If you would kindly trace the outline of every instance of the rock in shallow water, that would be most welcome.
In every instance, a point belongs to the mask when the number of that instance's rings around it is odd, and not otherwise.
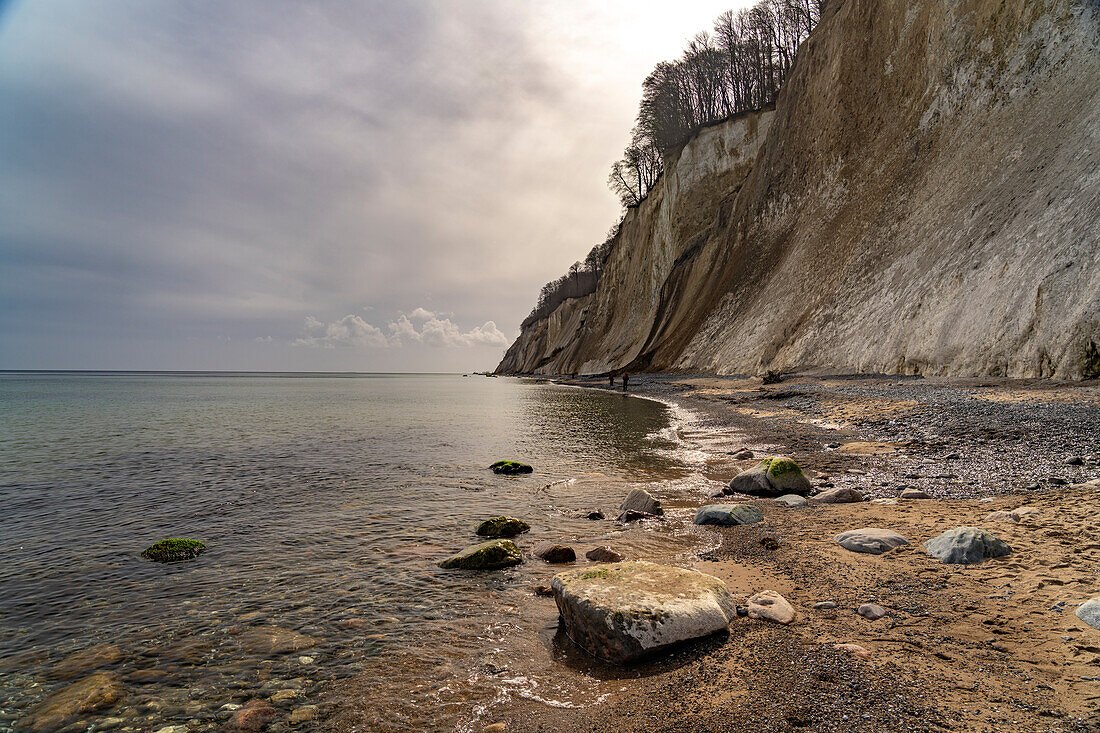
[[[252,627],[240,635],[239,640],[242,648],[252,653],[270,656],[276,656],[300,651],[316,645],[316,640],[311,636],[289,629],[272,626]]]
[[[624,513],[637,512],[652,515],[661,515],[663,512],[660,501],[643,489],[635,488],[629,493],[620,506],[620,511]]]
[[[234,733],[255,733],[266,727],[276,716],[276,709],[266,701],[257,699],[250,701],[238,709],[234,711],[226,725],[225,730]]]
[[[751,596],[747,602],[747,611],[750,618],[765,620],[785,625],[791,623],[795,618],[795,611],[788,601],[775,590],[765,590]]]
[[[958,564],[967,564],[980,562],[989,557],[999,557],[1012,553],[1009,545],[986,530],[975,527],[957,527],[923,543],[924,547],[929,554],[945,563]]]
[[[172,538],[159,541],[148,548],[141,553],[142,557],[159,562],[173,562],[189,560],[196,558],[206,550],[206,545],[200,541],[182,538]]]
[[[522,520],[507,516],[497,516],[484,521],[476,528],[475,533],[480,536],[491,537],[510,537],[530,531],[530,526]]]
[[[519,564],[524,560],[519,549],[512,541],[504,539],[498,539],[468,547],[440,562],[440,567],[447,569],[465,569],[486,570],[503,568]]]
[[[505,460],[493,463],[490,468],[495,474],[509,475],[528,474],[533,472],[533,468],[529,465],[514,461]]]
[[[726,629],[736,612],[736,606],[724,583],[717,578],[688,570],[641,561],[631,561],[594,569],[579,569],[557,574],[551,582],[565,632],[576,644],[593,656],[616,663],[626,663],[684,641],[700,638]]]
[[[741,473],[730,481],[729,488],[730,492],[765,497],[775,497],[787,494],[807,495],[812,491],[812,486],[799,467],[793,460],[783,457],[771,457],[761,461],[751,468]]]
[[[549,563],[560,563],[573,562],[577,559],[575,552],[571,547],[549,542],[543,542],[536,545],[533,549],[533,554]]]
[[[757,507],[750,504],[715,504],[702,506],[698,509],[694,519],[694,525],[714,525],[729,526],[753,524],[763,520],[763,515]]]
[[[587,560],[598,562],[613,563],[620,562],[624,559],[622,555],[609,546],[603,546],[590,549],[585,556]]]
[[[858,529],[850,530],[837,535],[834,540],[843,547],[853,552],[865,553],[879,555],[900,546],[909,544],[908,539],[896,532],[886,529],[869,527]]]
[[[115,664],[124,658],[124,654],[118,646],[110,644],[100,644],[70,654],[50,670],[49,676],[56,679],[66,679],[74,677],[82,673]]]
[[[48,696],[15,724],[15,731],[27,731],[33,733],[47,733],[61,729],[66,723],[80,715],[96,711],[114,704],[124,697],[125,693],[117,674],[106,672],[98,672],[75,682]]]
[[[1078,606],[1075,612],[1080,619],[1090,626],[1096,629],[1100,629],[1100,596],[1097,596]]]

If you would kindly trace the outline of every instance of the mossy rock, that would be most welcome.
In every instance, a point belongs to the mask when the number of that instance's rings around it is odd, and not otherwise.
[[[796,462],[786,457],[776,456],[764,459],[732,479],[729,485],[730,492],[766,497],[775,497],[789,494],[808,495],[813,488]]]
[[[489,467],[494,473],[506,475],[528,474],[533,472],[533,468],[529,465],[514,461],[503,460],[494,463]]]
[[[190,560],[205,552],[206,546],[203,542],[190,539],[172,538],[159,541],[148,548],[141,553],[142,557],[159,562],[170,562]]]
[[[440,567],[446,569],[463,569],[484,570],[497,569],[520,564],[524,559],[519,549],[512,541],[505,539],[497,539],[480,544],[471,546],[454,555],[445,559],[439,563]]]
[[[522,520],[513,517],[503,516],[497,516],[481,522],[475,530],[476,534],[480,536],[491,537],[510,537],[530,531],[530,526]]]

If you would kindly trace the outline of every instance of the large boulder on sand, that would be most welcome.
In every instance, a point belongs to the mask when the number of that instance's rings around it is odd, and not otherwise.
[[[809,500],[816,503],[828,503],[832,504],[845,503],[855,503],[864,501],[864,495],[859,491],[855,489],[846,487],[836,487],[819,493],[810,497]]]
[[[750,504],[715,504],[702,506],[698,509],[694,519],[694,525],[717,525],[728,526],[754,524],[763,520],[763,515],[759,508]]]
[[[759,462],[754,466],[735,477],[729,483],[729,492],[765,497],[775,497],[787,494],[807,495],[812,491],[812,486],[798,465],[791,459],[784,457],[770,457]]]
[[[631,490],[620,506],[620,511],[624,513],[635,512],[651,515],[663,515],[663,510],[660,502],[648,492],[639,488]]]
[[[806,498],[802,496],[794,494],[785,494],[774,499],[775,503],[779,503],[791,508],[806,506],[808,502]]]
[[[503,516],[497,516],[481,522],[474,532],[479,536],[492,537],[510,537],[530,531],[530,526],[522,520],[513,517]]]
[[[1081,604],[1075,611],[1076,615],[1083,621],[1090,626],[1096,629],[1100,629],[1100,595]]]
[[[458,553],[447,558],[439,563],[440,567],[447,569],[457,568],[462,569],[497,569],[520,564],[524,559],[519,549],[512,541],[504,539],[498,539],[468,547]]]
[[[1012,553],[1009,545],[986,530],[975,527],[957,527],[923,543],[924,547],[929,554],[945,563],[962,564],[977,563],[988,557],[999,557]]]
[[[764,590],[753,595],[747,601],[747,613],[750,618],[770,621],[781,624],[789,624],[797,617],[794,609],[784,597],[774,590]]]
[[[683,569],[641,561],[632,561],[592,569],[579,569],[556,574],[551,583],[565,632],[573,642],[595,657],[617,663],[626,663],[665,649],[678,643],[703,637],[726,629],[736,614],[736,604],[722,581],[711,576]]]
[[[902,535],[894,531],[886,529],[868,527],[859,529],[850,530],[837,535],[834,540],[846,549],[855,552],[879,555],[900,546],[909,544],[909,540]]]

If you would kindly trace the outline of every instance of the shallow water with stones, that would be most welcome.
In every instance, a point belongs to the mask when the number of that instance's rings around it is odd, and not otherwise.
[[[118,672],[127,694],[117,705],[78,717],[73,730],[97,730],[119,717],[118,729],[155,730],[172,724],[213,731],[243,702],[270,698],[279,712],[273,730],[287,729],[293,711],[317,718],[294,725],[294,730],[477,730],[498,707],[516,698],[552,706],[590,705],[603,687],[556,637],[552,601],[532,597],[531,586],[547,582],[556,568],[531,558],[516,568],[488,574],[440,570],[437,560],[477,540],[471,529],[482,518],[505,512],[528,520],[533,530],[517,540],[527,550],[540,539],[567,542],[579,551],[609,543],[630,558],[675,557],[706,541],[681,515],[710,484],[704,475],[705,454],[685,444],[675,409],[653,401],[524,380],[452,375],[5,374],[0,375],[0,493],[6,561],[0,567],[0,728],[6,730],[44,698],[96,668]],[[672,500],[669,521],[623,526],[609,520],[631,486],[650,486]],[[168,536],[202,539],[210,549],[196,561],[165,565],[142,560],[141,550]],[[535,473],[517,477],[495,476],[485,467],[503,457],[533,463]],[[596,523],[582,516],[597,507],[610,517]],[[94,662],[74,664],[73,654],[90,649]]]

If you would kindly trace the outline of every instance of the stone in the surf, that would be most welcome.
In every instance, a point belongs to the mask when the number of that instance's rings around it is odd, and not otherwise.
[[[795,612],[792,606],[784,597],[774,590],[765,590],[752,595],[747,602],[747,610],[749,618],[765,620],[786,625],[795,620]]]
[[[585,556],[588,560],[596,562],[615,563],[620,562],[624,559],[622,555],[609,546],[600,546],[587,551]]]
[[[532,552],[535,556],[549,563],[559,563],[574,562],[576,559],[575,551],[571,547],[550,542],[543,542],[535,545]]]
[[[945,563],[960,564],[967,564],[980,562],[986,558],[1008,555],[1012,551],[1008,544],[986,530],[978,527],[960,527],[947,531],[923,543],[924,547],[929,554]]]
[[[1076,615],[1083,621],[1094,629],[1100,629],[1100,595],[1081,604],[1075,611]]]
[[[787,494],[775,498],[774,501],[789,507],[793,508],[805,506],[808,504],[808,500],[804,497],[796,494]]]
[[[593,656],[616,663],[630,662],[680,643],[725,630],[736,613],[736,605],[723,581],[709,575],[643,561],[631,561],[593,569],[578,569],[556,574],[552,583],[564,630],[570,639]]]
[[[70,654],[62,660],[49,671],[49,676],[56,679],[68,679],[78,675],[115,664],[123,659],[124,654],[119,646],[111,644],[99,644]]]
[[[529,465],[514,461],[506,460],[494,462],[489,468],[496,474],[511,475],[528,474],[533,472],[533,468]]]
[[[764,517],[759,508],[750,504],[715,504],[702,506],[698,509],[694,519],[694,525],[714,525],[729,526],[753,524],[762,521]]]
[[[660,501],[643,489],[637,488],[630,491],[620,506],[620,511],[624,513],[635,512],[651,515],[663,515],[663,510]]]
[[[524,560],[519,549],[512,541],[505,539],[497,539],[487,542],[470,546],[440,562],[440,567],[447,569],[463,569],[486,570],[503,568],[519,564]]]
[[[816,503],[855,503],[864,501],[864,497],[862,493],[856,489],[845,487],[837,487],[819,493],[809,497],[809,500]]]
[[[262,730],[272,722],[277,714],[275,708],[265,700],[253,699],[234,711],[226,724],[225,730],[234,733],[256,733]]]
[[[24,717],[16,721],[14,730],[22,732],[35,733],[47,733],[64,728],[66,724],[78,717],[114,705],[126,695],[118,674],[110,672],[97,672],[67,686],[49,695],[36,706]]]
[[[902,535],[892,530],[870,527],[850,530],[837,535],[834,540],[848,551],[880,555],[897,547],[909,544],[909,540]]]
[[[784,457],[771,457],[761,461],[732,479],[729,484],[730,492],[765,497],[775,497],[787,494],[807,495],[812,491],[812,486],[798,465],[791,459]]]
[[[275,656],[297,652],[315,646],[317,642],[314,637],[289,629],[273,626],[259,626],[250,628],[238,637],[239,643],[244,650],[256,654],[267,656]]]
[[[142,557],[159,562],[171,562],[189,560],[196,558],[206,550],[206,545],[200,541],[182,538],[170,538],[155,543],[141,553]]]
[[[530,526],[522,520],[507,516],[497,516],[481,522],[475,530],[477,535],[488,537],[510,537],[530,531]]]

